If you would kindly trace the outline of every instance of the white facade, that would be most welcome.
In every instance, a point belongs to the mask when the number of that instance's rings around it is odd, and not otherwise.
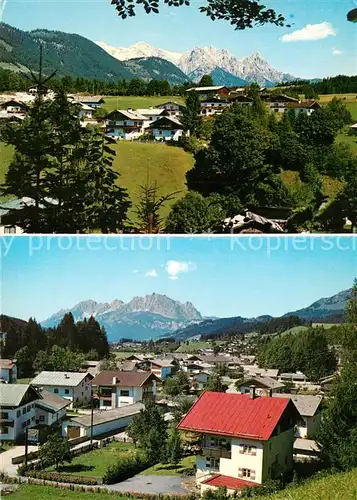
[[[155,139],[155,140],[168,141],[172,140],[175,141],[179,140],[179,138],[183,136],[183,131],[180,127],[180,129],[169,129],[155,128],[155,126],[153,123],[153,135]]]
[[[299,438],[313,438],[319,425],[321,421],[321,413],[319,412],[312,416],[301,416],[301,420],[297,423],[295,436]]]
[[[261,484],[269,478],[274,478],[274,474],[279,475],[280,472],[291,470],[293,466],[293,454],[294,432],[293,428],[272,437],[267,441],[239,438],[226,438],[221,436],[205,435],[202,447],[202,455],[196,456],[196,480],[200,483],[214,474],[219,474],[256,483]]]
[[[36,380],[37,376],[31,383],[36,387],[40,387],[47,391],[62,397],[70,401],[69,408],[73,408],[82,404],[85,404],[89,402],[91,398],[91,387],[89,383],[91,377],[87,376],[83,377],[82,381],[76,386],[56,384],[46,384],[45,382],[37,383]]]
[[[0,379],[8,383],[13,383],[13,384],[17,382],[17,367],[14,363],[12,367],[0,367]],[[0,228],[1,230],[1,225]],[[1,405],[1,400],[0,403]]]
[[[66,408],[63,408],[54,412],[49,411],[44,408],[37,405],[36,406],[36,423],[39,424],[50,426],[63,419],[66,415]]]
[[[24,435],[25,429],[34,426],[36,423],[36,415],[35,402],[30,402],[32,403],[25,404],[13,409],[8,409],[2,406],[0,413],[0,418],[1,422],[0,429],[0,441],[4,440],[15,441]]]

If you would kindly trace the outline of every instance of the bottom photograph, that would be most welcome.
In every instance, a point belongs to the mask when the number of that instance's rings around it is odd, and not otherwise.
[[[278,500],[356,500],[357,479],[357,238],[348,235],[287,237],[239,236],[218,237],[74,236],[6,236],[0,239],[1,258],[0,463],[1,494],[12,500],[45,500],[55,498],[74,500],[96,500],[110,494],[111,498],[222,500],[232,497]]]

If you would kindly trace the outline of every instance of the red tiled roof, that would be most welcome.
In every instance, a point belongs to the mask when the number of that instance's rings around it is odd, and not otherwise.
[[[285,398],[256,397],[255,399],[251,399],[249,394],[245,395],[240,394],[228,393],[204,392],[181,421],[178,427],[179,429],[191,431],[261,440],[268,440],[273,432],[280,418],[289,404],[289,400]]]
[[[240,490],[246,487],[257,486],[260,485],[254,482],[223,475],[217,474],[201,482],[201,484],[206,484],[210,486],[219,487],[225,487],[228,489],[233,489]]]
[[[102,371],[91,381],[91,385],[96,386],[111,386],[113,382],[113,378],[116,377],[116,386],[121,387],[140,387],[146,382],[148,382],[150,377],[154,380],[158,380],[157,377],[148,371],[141,371],[143,372],[135,371],[121,371],[117,370],[115,371]]]

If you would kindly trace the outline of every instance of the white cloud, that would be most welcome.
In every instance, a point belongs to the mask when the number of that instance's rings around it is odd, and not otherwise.
[[[285,35],[281,37],[281,41],[285,42],[306,41],[312,41],[325,39],[329,36],[336,36],[336,31],[334,27],[329,22],[323,22],[319,24],[309,24],[301,29]]]
[[[150,270],[145,273],[145,277],[157,277],[157,273],[155,269],[151,269],[153,270]]]
[[[174,280],[178,279],[179,278],[179,274],[184,273],[186,273],[192,270],[196,269],[196,265],[194,263],[181,261],[169,260],[166,264],[165,268],[167,272],[169,275],[169,279]]]
[[[338,49],[334,48],[332,52],[334,54],[332,55],[338,56],[342,54],[342,51]]]
[[[135,269],[131,272],[133,273],[137,273],[140,272],[136,269]]]

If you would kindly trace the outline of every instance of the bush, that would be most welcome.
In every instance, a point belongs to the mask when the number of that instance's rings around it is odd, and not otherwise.
[[[39,479],[50,481],[66,483],[71,483],[79,485],[98,485],[99,481],[96,478],[83,476],[78,476],[67,474],[68,475],[55,472],[45,472],[27,471],[25,474],[26,476]]]
[[[123,481],[127,479],[153,465],[145,456],[144,454],[137,453],[136,455],[120,459],[116,464],[108,466],[105,473],[103,477],[103,484],[111,484]]]

